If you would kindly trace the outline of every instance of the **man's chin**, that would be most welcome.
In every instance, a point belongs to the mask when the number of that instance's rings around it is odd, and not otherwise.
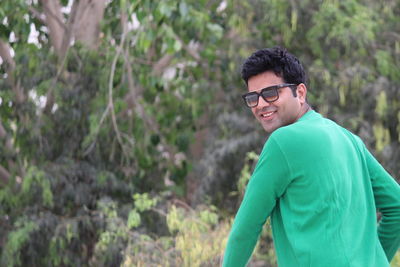
[[[277,129],[278,128],[280,127],[274,124],[268,124],[262,123],[262,125],[264,129],[267,133],[271,133]]]

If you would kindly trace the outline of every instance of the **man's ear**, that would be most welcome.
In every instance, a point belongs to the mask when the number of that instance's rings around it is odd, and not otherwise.
[[[304,83],[300,83],[297,87],[296,92],[297,92],[297,96],[300,100],[302,104],[306,102],[307,88],[305,84]]]

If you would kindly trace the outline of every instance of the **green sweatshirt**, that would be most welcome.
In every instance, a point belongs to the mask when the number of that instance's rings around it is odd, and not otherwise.
[[[271,134],[263,149],[256,167],[246,189],[245,195],[234,221],[228,241],[224,257],[223,266],[233,267],[246,265],[251,255],[267,217],[271,216],[272,231],[279,267],[381,267],[388,266],[400,244],[400,186],[384,169],[371,154],[359,138],[330,120],[313,111],[309,111],[293,124],[279,128]],[[382,213],[381,221],[377,224],[376,208]]]

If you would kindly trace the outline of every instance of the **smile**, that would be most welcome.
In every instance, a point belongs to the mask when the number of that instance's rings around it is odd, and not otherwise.
[[[260,114],[261,117],[264,118],[268,118],[272,116],[275,112],[276,111],[270,111],[272,112],[268,112]]]

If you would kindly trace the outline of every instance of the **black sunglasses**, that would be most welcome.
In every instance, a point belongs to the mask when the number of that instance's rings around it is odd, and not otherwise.
[[[271,86],[261,89],[260,93],[256,92],[250,92],[243,95],[242,96],[246,105],[251,108],[257,107],[259,100],[260,95],[266,102],[271,103],[279,99],[279,96],[278,89],[286,87],[290,87],[293,90],[295,90],[297,86],[296,84],[289,84],[286,83],[282,84]]]

